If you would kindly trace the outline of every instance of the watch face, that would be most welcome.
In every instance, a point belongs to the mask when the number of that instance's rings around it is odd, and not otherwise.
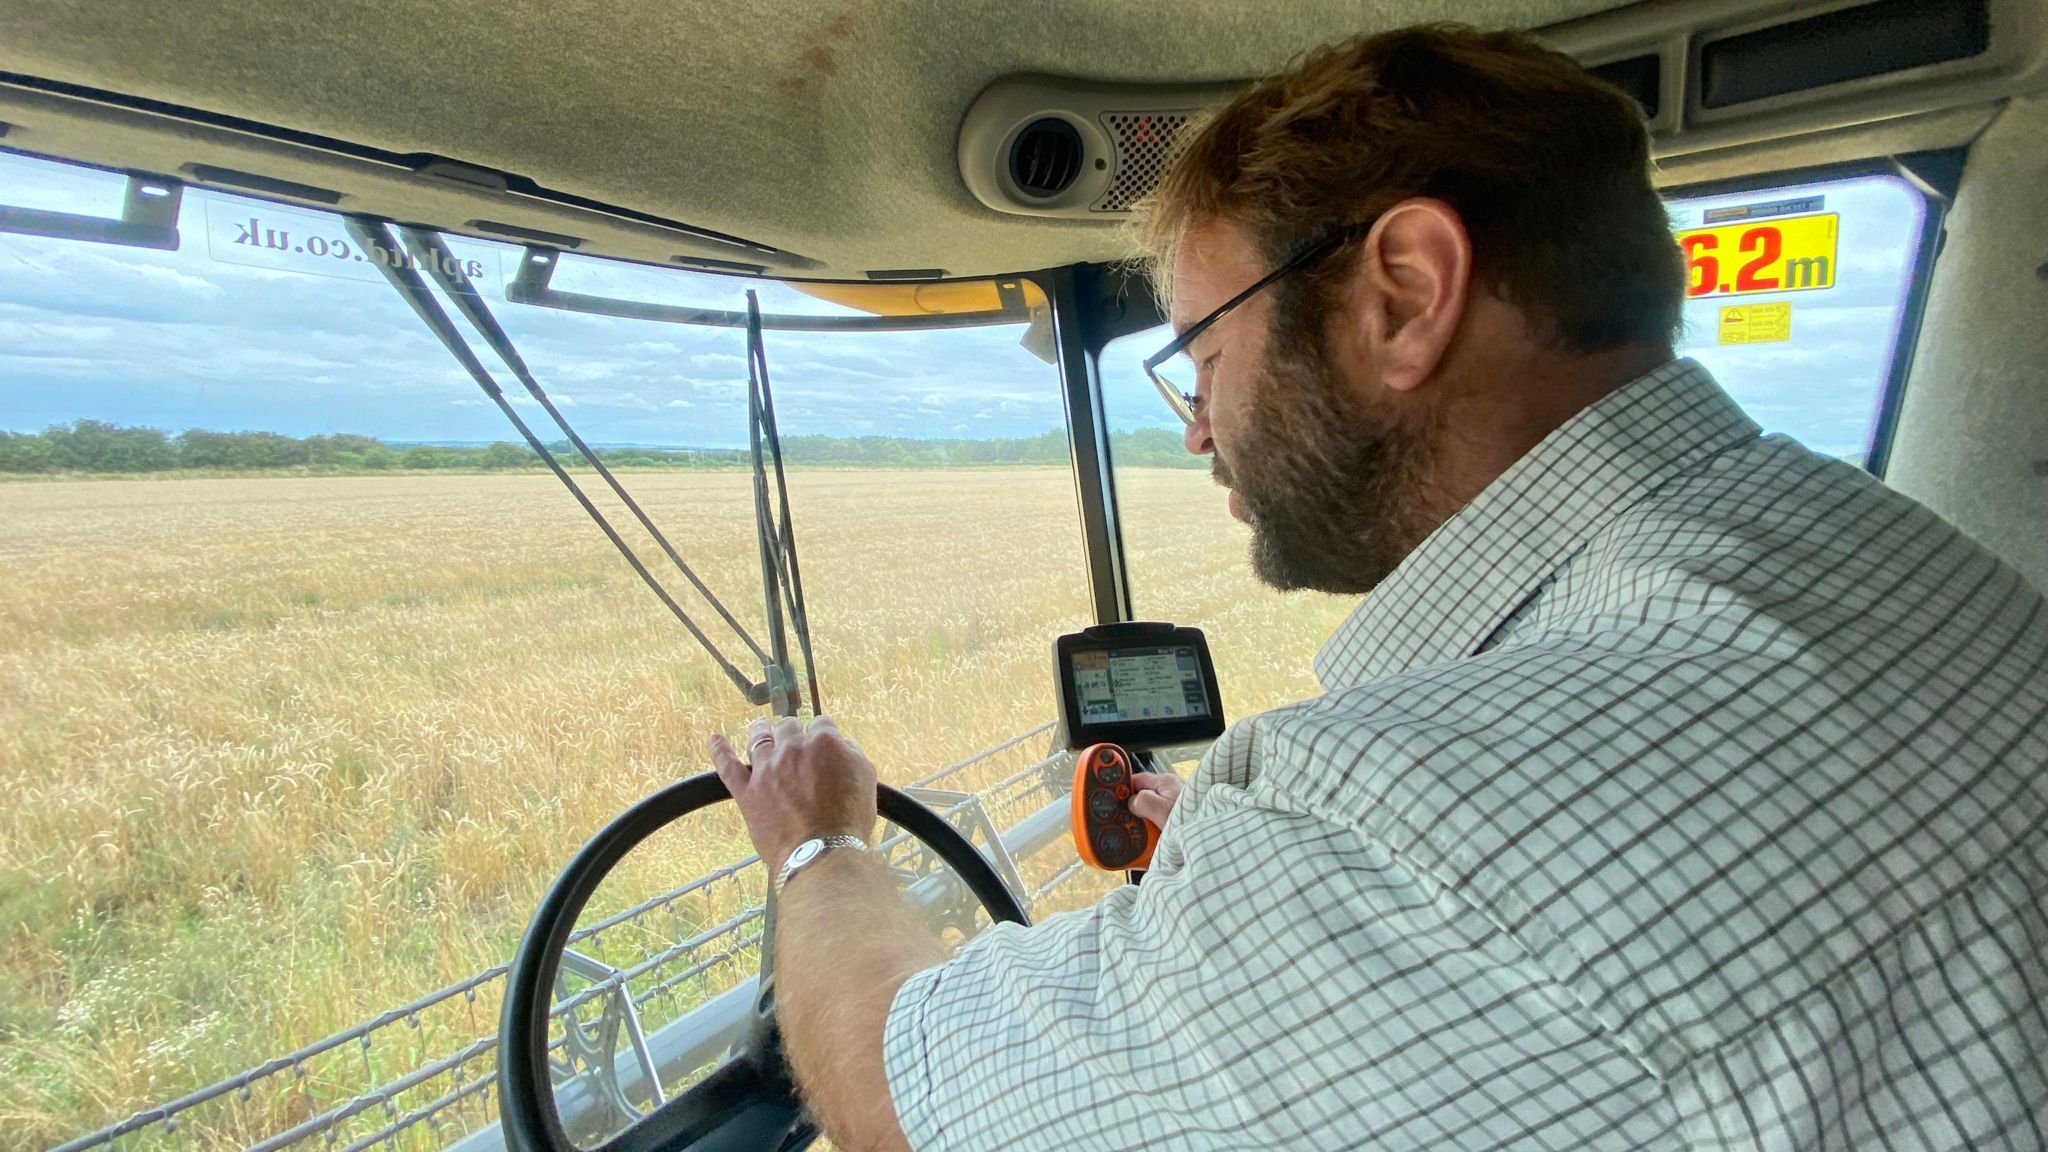
[[[784,868],[799,866],[811,860],[821,851],[823,846],[822,841],[814,838],[806,841],[797,846],[792,852],[786,863]]]

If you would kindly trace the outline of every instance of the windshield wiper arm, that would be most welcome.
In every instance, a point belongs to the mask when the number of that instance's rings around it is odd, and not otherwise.
[[[597,455],[566,420],[531,371],[438,234],[412,226],[399,227],[407,246],[483,339],[545,411],[576,450],[599,475],[684,576],[760,660],[769,660],[768,654],[714,594]]]
[[[750,437],[755,477],[758,538],[762,548],[765,592],[772,619],[779,615],[774,608],[779,583],[804,662],[813,716],[823,714],[797,557],[782,449],[769,379],[758,296],[752,288],[746,291],[751,422]],[[763,465],[764,450],[772,460],[779,516],[770,513],[766,471]],[[778,623],[773,625],[778,665],[788,668],[787,645]],[[792,713],[802,694],[792,682]]]
[[[348,231],[373,258],[386,278],[579,503],[641,579],[709,655],[752,704],[769,703],[772,685],[753,682],[727,658],[638,558],[625,541],[510,404],[503,391],[466,342],[383,223],[347,217]]]

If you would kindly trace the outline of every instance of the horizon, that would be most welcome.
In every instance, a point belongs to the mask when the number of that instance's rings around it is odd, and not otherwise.
[[[161,428],[82,419],[34,433],[0,432],[0,475],[54,477],[228,471],[280,475],[484,469],[496,471],[536,469],[546,461],[524,441],[415,441],[342,433],[294,437],[266,431],[190,429],[175,433]],[[789,465],[868,468],[1036,467],[1071,463],[1070,441],[1061,429],[1050,429],[1028,436],[972,439],[803,434],[783,438],[782,459]],[[659,445],[585,441],[591,452],[612,466],[692,470],[743,465],[754,456],[750,449],[695,445]],[[1123,466],[1204,469],[1203,459],[1186,452],[1179,436],[1162,429],[1112,430],[1109,441]],[[563,466],[577,467],[582,454],[565,438],[542,443]]]
[[[343,429],[297,437],[268,428],[183,427],[142,424],[122,424],[112,421],[99,421],[115,428],[157,431],[174,440],[186,432],[225,434],[284,435],[294,439],[308,439],[317,436],[343,437],[356,436],[372,439],[389,446],[416,447],[486,447],[497,443],[524,444],[523,438],[507,425],[506,434],[492,439],[438,439],[432,440],[402,439]],[[964,437],[908,435],[804,433],[782,435],[784,441],[809,438],[848,440],[876,438],[920,443],[969,442],[973,443],[1035,439],[1055,434],[1063,438],[1068,434],[1063,425],[1032,432],[992,437]],[[584,441],[594,449],[646,449],[672,452],[687,451],[744,451],[746,445],[728,446],[697,443],[669,443],[606,440],[585,436]],[[32,436],[99,418],[81,417],[35,429],[0,428],[0,434]],[[557,430],[554,437],[540,436],[541,442],[552,450],[569,443]],[[1166,429],[1115,429],[1116,433],[1151,431],[1174,431]]]

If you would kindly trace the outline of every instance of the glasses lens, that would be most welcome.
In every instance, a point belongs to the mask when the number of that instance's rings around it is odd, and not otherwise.
[[[1164,399],[1182,421],[1191,425],[1195,422],[1192,398],[1197,394],[1195,365],[1184,355],[1175,355],[1152,370],[1152,379]]]

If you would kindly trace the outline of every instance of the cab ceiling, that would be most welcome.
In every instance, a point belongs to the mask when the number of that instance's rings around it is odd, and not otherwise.
[[[168,121],[162,116],[15,87],[0,106],[7,148],[189,177],[198,162],[339,190],[342,208],[459,229],[477,215],[581,237],[587,250],[665,262],[680,253],[762,263],[781,273],[857,278],[873,270],[941,269],[953,275],[1015,271],[1126,255],[1118,224],[1008,216],[980,205],[962,183],[955,149],[963,112],[992,80],[1025,72],[1143,85],[1230,82],[1270,71],[1309,45],[1358,31],[1451,17],[1492,26],[1544,27],[1616,7],[1605,0],[1295,0],[1096,0],[1086,3],[961,0],[682,2],[675,0],[515,0],[511,2],[165,3],[161,0],[6,0],[0,70],[28,80],[75,86],[291,130],[395,155],[427,154],[526,179],[549,190],[625,211],[626,220],[489,203],[498,192],[395,172],[353,174],[330,158]],[[680,238],[663,220],[744,238],[788,255],[748,256]]]
[[[1115,225],[1008,217],[978,204],[962,184],[954,148],[963,111],[993,79],[1024,71],[1143,83],[1236,80],[1274,69],[1306,46],[1358,30],[1455,17],[1516,26],[1543,25],[1612,6],[1602,0],[1391,0],[1366,6],[1355,0],[1097,0],[1085,4],[1000,0],[753,0],[509,0],[495,3],[362,0],[351,3],[165,3],[161,0],[6,0],[0,70],[308,132],[397,154],[427,153],[528,178],[545,188],[755,241],[802,257],[818,273],[858,276],[871,269],[1012,271],[1122,254]],[[37,152],[33,122],[0,143]],[[403,204],[364,208],[394,216]]]

